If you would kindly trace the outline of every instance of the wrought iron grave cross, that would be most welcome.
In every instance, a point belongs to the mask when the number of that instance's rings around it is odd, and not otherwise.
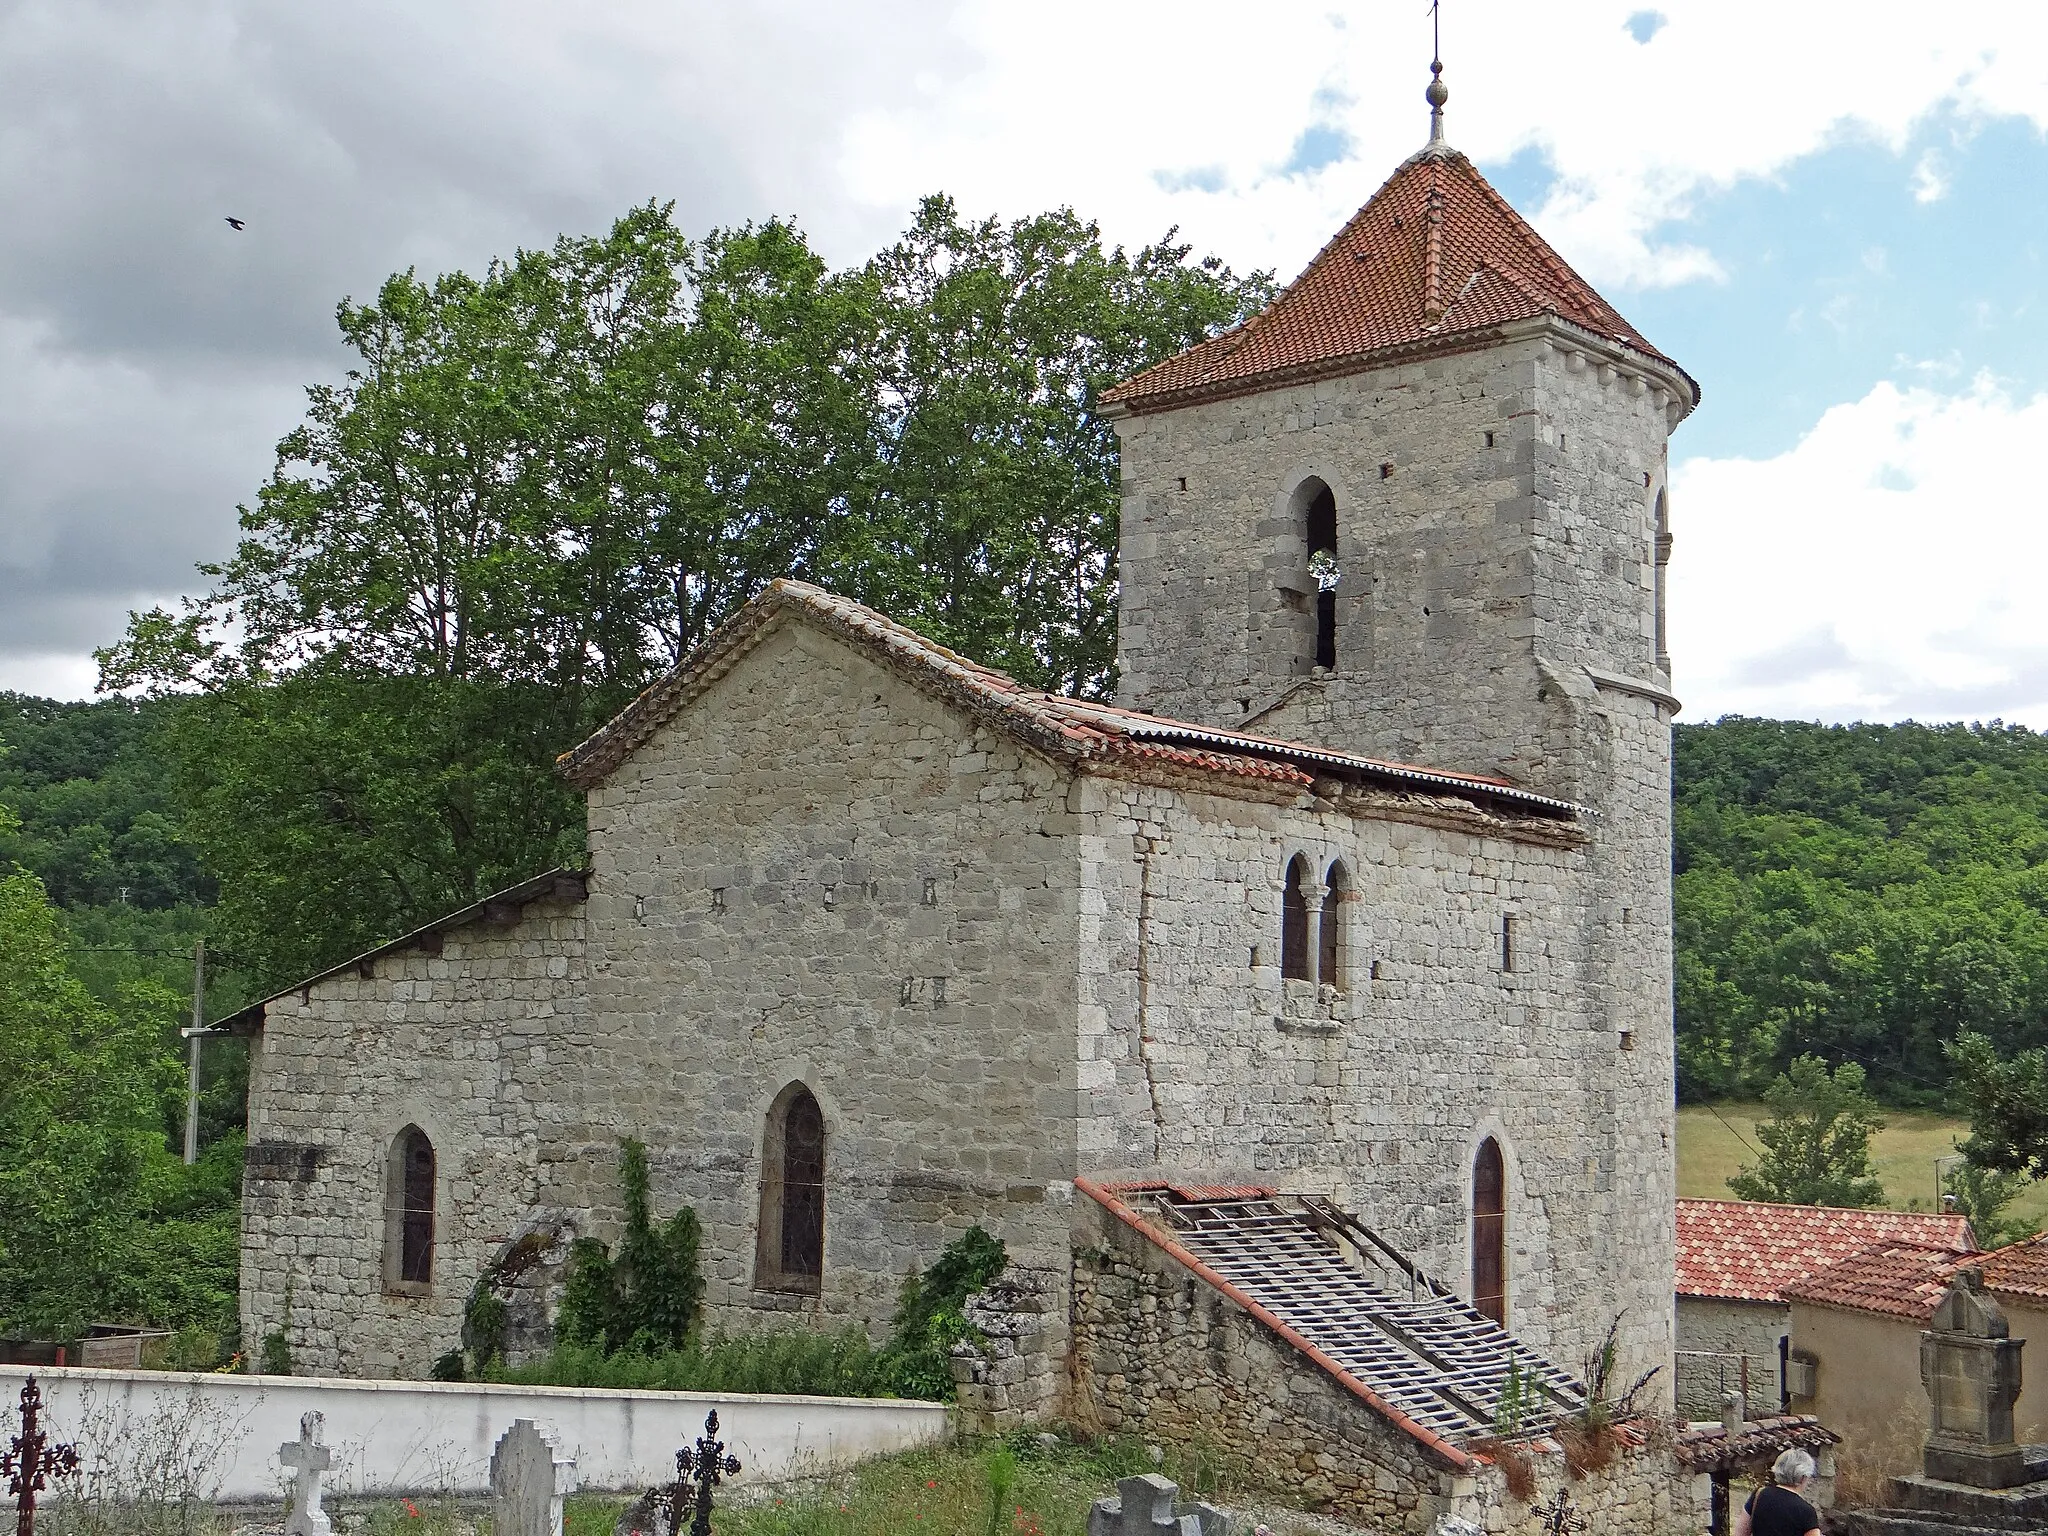
[[[0,1451],[0,1474],[7,1478],[7,1491],[16,1497],[17,1517],[17,1536],[33,1536],[37,1493],[48,1486],[48,1478],[75,1475],[80,1461],[74,1445],[52,1445],[41,1425],[42,1398],[35,1376],[29,1376],[21,1394],[21,1429],[5,1451]]]
[[[1538,1506],[1531,1511],[1539,1519],[1544,1536],[1574,1536],[1588,1529],[1588,1521],[1578,1514],[1561,1485],[1552,1500],[1547,1504]]]
[[[711,1516],[713,1492],[726,1476],[735,1475],[742,1469],[737,1458],[725,1453],[725,1446],[718,1438],[718,1415],[714,1409],[707,1417],[704,1435],[697,1440],[695,1452],[685,1446],[676,1453],[677,1477],[673,1483],[655,1492],[653,1505],[665,1514],[668,1536],[683,1536],[683,1519],[686,1509],[692,1513],[687,1536],[712,1536]]]

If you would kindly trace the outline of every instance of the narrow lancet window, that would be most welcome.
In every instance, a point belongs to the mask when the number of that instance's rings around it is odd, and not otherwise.
[[[826,1131],[823,1113],[814,1095],[800,1082],[785,1088],[769,1111],[763,1145],[763,1170],[757,1255],[757,1284],[768,1288],[816,1293],[821,1289],[823,1264],[826,1167]]]
[[[1506,1183],[1504,1161],[1499,1143],[1490,1136],[1481,1143],[1474,1164],[1472,1180],[1471,1284],[1474,1308],[1506,1327],[1507,1271],[1505,1221]]]
[[[386,1184],[385,1262],[387,1289],[411,1291],[421,1289],[431,1284],[435,1238],[436,1155],[430,1139],[416,1126],[406,1126],[395,1138],[388,1157]]]
[[[1311,958],[1306,884],[1311,877],[1306,859],[1298,854],[1288,865],[1283,893],[1282,978],[1309,981],[1314,979],[1310,967]]]
[[[1337,564],[1337,518],[1334,497],[1328,486],[1315,481],[1316,491],[1307,508],[1305,532],[1310,573],[1316,583],[1316,622],[1313,663],[1318,668],[1335,669],[1337,662],[1336,642],[1337,586],[1340,576]]]

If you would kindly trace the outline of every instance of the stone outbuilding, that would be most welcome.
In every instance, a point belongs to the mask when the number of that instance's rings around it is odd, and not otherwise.
[[[1469,1506],[1509,1527],[1537,1517],[1498,1498],[1484,1440],[1511,1362],[1578,1362],[1613,1334],[1624,1380],[1654,1370],[1642,1406],[1668,1411],[1673,1353],[1670,683],[1663,615],[1669,434],[1699,400],[1696,384],[1603,301],[1442,138],[1440,82],[1432,135],[1262,315],[1104,394],[1122,449],[1118,699],[1051,696],[979,665],[855,602],[794,580],[774,583],[560,766],[587,799],[588,867],[545,875],[253,1005],[231,1023],[253,1038],[242,1268],[245,1335],[282,1331],[307,1369],[415,1376],[454,1344],[478,1284],[506,1293],[537,1348],[568,1239],[617,1234],[619,1138],[647,1144],[656,1210],[696,1209],[712,1325],[886,1328],[904,1280],[973,1224],[1003,1239],[1013,1264],[983,1316],[1014,1351],[989,1378],[1000,1417],[1111,1415],[1164,1435],[1181,1411],[1107,1356],[1187,1344],[1110,1338],[1104,1288],[1173,1286],[1242,1349],[1300,1380],[1337,1505],[1365,1487],[1391,1529]],[[1316,1205],[1309,1238],[1349,1265],[1383,1249],[1478,1341],[1471,1369],[1425,1354],[1423,1392],[1464,1405],[1444,1427],[1299,1363],[1299,1345],[1137,1232],[1104,1201],[1222,1188]],[[1668,1450],[1640,1438],[1623,1471],[1586,1485],[1587,1506],[1691,1520]],[[1386,1448],[1369,1476],[1337,1443]],[[1554,1363],[1553,1407],[1582,1389]]]
[[[1724,1392],[1744,1390],[1752,1415],[1782,1412],[1786,1404],[1783,1367],[1790,1334],[1791,1310],[1782,1289],[1873,1244],[1893,1240],[1966,1252],[1977,1247],[1966,1217],[1953,1213],[1936,1214],[1849,1208],[1792,1206],[1731,1200],[1681,1199],[1677,1202],[1676,1318],[1677,1332],[1676,1390],[1678,1411],[1690,1419],[1711,1420],[1720,1417]]]

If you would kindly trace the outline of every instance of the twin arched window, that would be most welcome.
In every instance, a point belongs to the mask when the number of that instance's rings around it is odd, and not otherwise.
[[[408,1125],[395,1136],[387,1157],[385,1217],[385,1281],[387,1291],[402,1294],[421,1294],[431,1285],[435,1242],[437,1161],[433,1143],[417,1125]]]
[[[1349,875],[1341,860],[1332,863],[1318,885],[1306,855],[1297,854],[1287,866],[1282,905],[1282,974],[1285,979],[1312,981],[1344,990],[1344,961],[1341,905],[1348,895]]]
[[[814,1095],[801,1082],[787,1085],[770,1108],[765,1129],[757,1245],[756,1286],[815,1294],[821,1289],[825,1206],[826,1132],[822,1111]]]

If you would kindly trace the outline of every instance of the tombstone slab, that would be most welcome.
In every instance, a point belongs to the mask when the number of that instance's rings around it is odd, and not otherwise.
[[[1927,1478],[1985,1489],[2004,1489],[2026,1483],[2031,1476],[2021,1447],[2014,1440],[2013,1407],[2021,1388],[2021,1341],[2010,1338],[2008,1323],[1994,1298],[1984,1289],[1982,1271],[1973,1267],[1959,1271],[1921,1338],[1920,1375],[1932,1407],[1930,1433],[1924,1448],[1924,1468]]]
[[[1180,1489],[1171,1480],[1154,1473],[1119,1479],[1117,1496],[1094,1501],[1089,1517],[1086,1536],[1229,1536],[1230,1517],[1206,1503],[1198,1503],[1192,1513],[1175,1514]]]
[[[279,1459],[283,1465],[294,1472],[292,1507],[285,1525],[285,1536],[332,1536],[332,1524],[322,1508],[321,1479],[332,1463],[332,1451],[323,1443],[324,1415],[318,1412],[302,1414],[300,1438],[280,1446]]]
[[[493,1536],[563,1536],[563,1497],[576,1486],[575,1457],[564,1453],[556,1432],[532,1419],[517,1419],[495,1445],[490,1470],[492,1501]]]

